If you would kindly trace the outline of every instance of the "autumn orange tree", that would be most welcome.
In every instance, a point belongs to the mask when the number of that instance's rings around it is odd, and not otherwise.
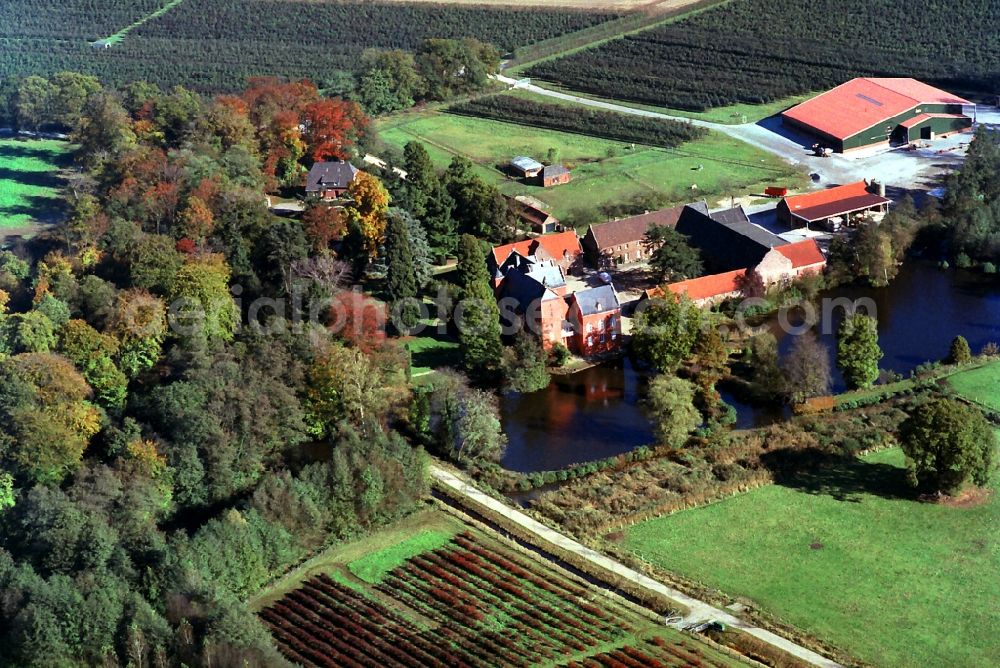
[[[361,233],[364,247],[370,256],[375,256],[379,246],[384,241],[390,197],[388,192],[379,179],[365,172],[358,172],[348,188],[348,192],[351,199],[346,208],[349,221],[356,223]]]

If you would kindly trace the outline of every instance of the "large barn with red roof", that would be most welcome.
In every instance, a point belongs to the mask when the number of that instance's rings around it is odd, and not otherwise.
[[[974,104],[964,99],[910,78],[856,78],[787,110],[782,115],[784,125],[816,137],[820,144],[837,152],[845,152],[881,144],[904,144],[919,140],[927,140],[971,129],[973,122]]]

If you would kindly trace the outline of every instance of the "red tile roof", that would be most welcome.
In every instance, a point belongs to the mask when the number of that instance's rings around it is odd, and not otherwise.
[[[805,194],[784,197],[784,201],[793,215],[807,221],[821,220],[834,216],[847,214],[881,204],[890,203],[889,199],[868,192],[868,185],[863,181],[853,183]]]
[[[792,119],[838,139],[846,139],[921,104],[972,105],[969,101],[913,79],[901,78],[856,78],[787,110],[782,116]]]
[[[792,261],[793,267],[797,269],[814,265],[825,264],[826,259],[814,239],[807,239],[805,240],[780,246],[774,248],[782,255]]]
[[[902,122],[900,125],[905,128],[911,128],[927,120],[934,118],[949,118],[956,119],[967,118],[960,114],[947,114],[929,113],[927,114],[921,114],[912,118]]]
[[[667,285],[667,289],[672,293],[677,295],[686,294],[693,302],[725,295],[739,291],[739,280],[746,272],[745,268],[719,274],[715,274],[683,281]]]
[[[566,231],[558,233],[545,235],[522,241],[495,247],[492,250],[494,259],[499,267],[513,251],[527,257],[534,254],[539,247],[544,248],[550,257],[556,260],[560,260],[565,256],[574,257],[582,253],[579,239],[574,231]]]

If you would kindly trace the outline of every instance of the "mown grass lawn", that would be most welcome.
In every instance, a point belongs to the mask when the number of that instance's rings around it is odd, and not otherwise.
[[[68,146],[65,142],[53,140],[0,139],[0,228],[24,227],[38,221],[48,221],[58,214],[61,204],[59,189],[62,182],[58,172],[67,164]]]
[[[981,404],[994,410],[1000,410],[1000,362],[994,362],[980,367],[957,373],[948,377],[947,382],[958,392],[970,400]]]
[[[814,471],[784,485],[774,485],[704,507],[640,523],[627,532],[626,546],[651,562],[733,595],[749,597],[760,607],[874,665],[900,667],[948,666],[952,668],[996,665],[1000,652],[1000,608],[996,603],[1000,585],[1000,505],[995,494],[987,504],[973,508],[955,508],[913,501],[906,484],[901,451],[895,450],[875,454],[844,468]]]
[[[715,133],[670,150],[483,119],[472,118],[435,111],[400,115],[379,121],[379,133],[383,140],[400,148],[413,139],[423,142],[436,165],[442,168],[457,154],[474,161],[479,175],[492,181],[507,195],[529,194],[547,203],[556,217],[565,218],[584,212],[591,212],[606,204],[618,204],[639,195],[660,194],[676,204],[706,198],[713,208],[720,199],[760,192],[770,182],[794,187],[803,177],[778,158],[737,140]],[[573,181],[568,184],[549,189],[523,184],[505,177],[500,170],[515,155],[528,155],[543,161],[551,147],[557,150],[561,161],[573,170]]]

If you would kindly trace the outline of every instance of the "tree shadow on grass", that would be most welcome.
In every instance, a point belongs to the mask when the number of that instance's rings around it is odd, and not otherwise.
[[[907,470],[893,465],[826,453],[814,450],[792,452],[780,451],[765,454],[761,459],[762,463],[774,473],[777,484],[811,494],[829,496],[840,501],[859,503],[866,494],[888,499],[901,499],[914,500],[916,495],[913,489],[907,482]]]
[[[425,340],[411,340],[405,343],[407,347],[411,352],[411,363],[413,367],[418,367],[434,369],[444,367],[457,366],[460,361],[460,353],[455,341],[447,335],[434,332],[428,332],[421,339],[433,339],[434,343],[429,343]]]

